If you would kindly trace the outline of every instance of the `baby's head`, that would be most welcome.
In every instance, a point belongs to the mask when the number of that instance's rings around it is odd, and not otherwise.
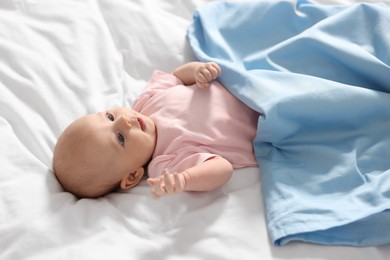
[[[53,167],[58,180],[66,190],[80,197],[97,197],[102,196],[118,188],[128,189],[137,185],[144,174],[144,167],[150,160],[154,150],[157,137],[155,125],[151,119],[133,110],[125,108],[115,108],[107,111],[81,117],[68,126],[61,135],[54,150]]]

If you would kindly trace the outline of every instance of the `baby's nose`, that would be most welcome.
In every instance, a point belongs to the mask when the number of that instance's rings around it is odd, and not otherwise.
[[[125,116],[121,116],[117,121],[120,126],[120,127],[124,127],[125,128],[130,129],[132,126],[129,119],[128,120]]]

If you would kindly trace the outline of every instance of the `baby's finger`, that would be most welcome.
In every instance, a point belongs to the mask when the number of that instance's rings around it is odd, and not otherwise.
[[[203,83],[208,82],[212,80],[212,76],[210,71],[208,71],[205,67],[201,67],[196,73],[196,81],[199,82]]]
[[[197,82],[198,87],[201,88],[205,88],[209,87],[209,83],[208,82],[204,83],[200,82]]]
[[[168,171],[169,170],[164,170],[163,176],[164,178],[165,188],[167,192],[168,193],[170,194],[174,192],[174,189],[175,185],[173,181],[173,179],[171,175]]]
[[[151,178],[148,178],[147,180],[147,184],[151,187],[153,187],[155,183],[155,179]]]
[[[180,177],[178,173],[174,173],[175,187],[176,192],[180,192],[184,190],[184,181],[183,183],[180,179]]]
[[[155,182],[152,190],[155,194],[160,196],[165,193],[164,188],[164,182],[162,180],[161,176],[158,178],[157,178]]]
[[[209,64],[211,68],[209,69],[211,70],[214,77],[214,79],[221,75],[221,69],[218,64],[217,64],[214,62],[209,62],[211,63],[207,63]]]
[[[211,65],[207,64],[201,69],[202,76],[203,75],[207,82],[212,81],[214,79],[214,75],[213,74],[215,70]]]
[[[157,177],[159,178],[148,178],[147,181],[148,185],[152,188],[151,193],[152,198],[155,199],[161,198],[160,197],[158,194],[160,189],[161,183],[161,177]]]

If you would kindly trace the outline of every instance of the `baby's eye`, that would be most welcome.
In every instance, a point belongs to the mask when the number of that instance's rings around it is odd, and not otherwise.
[[[122,145],[124,145],[125,141],[125,139],[123,135],[119,133],[117,136],[117,138],[118,142]]]
[[[111,121],[114,121],[115,118],[114,117],[112,114],[106,113],[106,117]]]

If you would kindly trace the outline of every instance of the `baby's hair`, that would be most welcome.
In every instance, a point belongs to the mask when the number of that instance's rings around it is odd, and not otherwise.
[[[71,193],[80,198],[94,198],[103,196],[119,188],[119,180],[112,183],[107,183],[99,182],[98,177],[109,174],[113,170],[108,164],[107,167],[101,168],[94,167],[94,163],[84,158],[86,153],[83,149],[82,134],[74,134],[71,132],[64,132],[60,137],[54,150],[53,163],[53,168],[55,176],[62,186],[64,190]]]
[[[79,198],[95,198],[103,196],[118,189],[119,189],[119,182],[114,183],[108,185],[100,184],[93,180],[86,181],[88,175],[94,175],[100,173],[90,173],[91,169],[82,169],[83,167],[79,169],[75,169],[74,167],[62,167],[65,165],[61,165],[61,160],[54,160],[54,164],[53,167],[55,175],[57,179],[60,183],[64,189],[66,191],[71,193]],[[73,178],[63,178],[67,173],[68,175],[71,170]],[[80,176],[84,176],[84,178],[80,178]]]

